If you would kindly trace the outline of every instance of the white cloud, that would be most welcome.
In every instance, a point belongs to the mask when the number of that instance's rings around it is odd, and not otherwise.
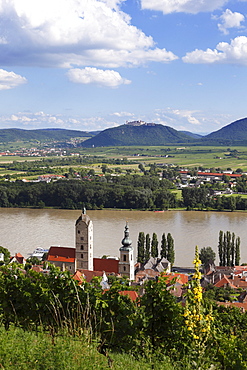
[[[177,12],[191,13],[194,14],[201,12],[209,12],[222,7],[222,6],[228,2],[228,0],[141,0],[142,9],[154,10],[155,11],[160,11],[166,14]]]
[[[121,117],[133,117],[134,115],[133,113],[127,112],[115,112],[111,114],[112,116]]]
[[[26,78],[23,77],[13,72],[9,72],[5,70],[1,69],[0,70],[0,90],[5,90],[14,88],[27,82]]]
[[[223,42],[219,43],[214,50],[208,49],[205,51],[197,49],[193,51],[188,53],[182,58],[185,63],[191,63],[195,64],[200,63],[208,64],[219,63],[225,63],[232,64],[247,65],[247,36],[239,36],[232,40],[230,44]]]
[[[231,28],[242,28],[241,24],[245,19],[244,15],[240,13],[236,12],[232,12],[231,10],[227,9],[223,13],[219,18],[221,22],[218,25],[219,30],[225,34],[227,34],[229,33],[228,29]]]
[[[156,48],[153,38],[144,34],[141,30],[131,24],[131,17],[119,9],[123,0],[12,0],[0,0],[0,63],[15,65],[50,66],[56,66],[70,68],[84,66],[99,66],[109,68],[130,65],[139,65],[149,61],[168,62],[176,59],[175,54]]]
[[[174,115],[178,116],[182,118],[184,118],[191,124],[195,125],[199,125],[202,123],[194,116],[193,115],[198,112],[196,111],[180,110],[176,109],[175,110],[171,110],[171,113],[176,114]]]
[[[130,84],[131,82],[132,81],[122,78],[121,76],[118,72],[111,70],[104,70],[88,67],[84,68],[86,69],[73,69],[69,70],[67,74],[70,80],[71,81],[75,83],[88,84],[96,84],[101,86],[114,87],[118,87],[119,85],[126,84]]]

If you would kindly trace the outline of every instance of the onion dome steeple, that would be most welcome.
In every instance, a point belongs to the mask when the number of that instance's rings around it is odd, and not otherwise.
[[[126,224],[124,234],[124,238],[122,240],[122,248],[121,246],[120,251],[128,251],[133,249],[131,245],[132,244],[132,240],[129,237],[129,229],[127,221]]]

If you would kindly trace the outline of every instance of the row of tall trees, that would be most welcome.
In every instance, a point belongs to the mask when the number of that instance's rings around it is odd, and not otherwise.
[[[156,232],[152,234],[152,241],[149,233],[145,236],[144,232],[140,232],[138,237],[137,248],[137,262],[144,263],[148,261],[150,257],[155,257],[153,258],[159,257],[159,251],[158,244],[159,244]],[[171,234],[169,232],[166,237],[165,233],[162,234],[160,253],[160,258],[166,258],[173,266],[175,259],[174,240]]]
[[[222,266],[239,266],[240,262],[240,237],[235,237],[235,234],[228,231],[224,233],[220,230],[219,235],[218,251],[219,257],[219,265]]]

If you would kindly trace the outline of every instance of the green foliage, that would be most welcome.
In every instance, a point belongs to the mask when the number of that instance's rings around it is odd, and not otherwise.
[[[155,233],[154,232],[152,236],[151,247],[151,257],[158,257],[158,243],[157,234]]]
[[[148,234],[146,234],[145,241],[145,261],[148,261],[150,257],[150,250],[151,242],[150,235]]]
[[[144,232],[140,232],[138,237],[137,248],[137,262],[144,263],[145,261],[145,237]]]
[[[149,281],[145,286],[145,293],[141,299],[140,302],[143,318],[143,335],[144,339],[150,338],[152,348],[155,349],[161,348],[169,353],[171,351],[175,350],[176,347],[182,346],[181,339],[181,331],[183,323],[182,313],[182,309],[181,305],[177,303],[175,299],[169,292],[166,287],[166,277],[160,277],[158,281]]]
[[[170,233],[168,233],[167,236],[167,259],[171,264],[172,265],[174,264],[175,258],[174,241],[174,240]]]
[[[213,251],[211,247],[204,247],[200,249],[199,257],[201,261],[205,268],[206,267],[209,265],[214,263],[216,256],[215,252]]]
[[[240,262],[240,237],[235,238],[235,234],[228,231],[224,234],[222,230],[219,233],[219,238],[218,249],[220,266],[235,266],[233,265],[239,266]]]
[[[0,247],[0,253],[3,253],[4,255],[4,261],[2,261],[6,264],[9,263],[10,257],[11,256],[9,251],[8,249],[1,246]]]
[[[161,247],[161,253],[160,251],[161,258],[167,258],[167,242],[166,238],[165,233],[162,234]]]

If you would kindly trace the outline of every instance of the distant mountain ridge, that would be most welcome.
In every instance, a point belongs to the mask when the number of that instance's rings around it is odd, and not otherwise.
[[[168,126],[152,123],[146,124],[141,121],[136,121],[116,127],[107,129],[102,131],[96,131],[88,132],[77,130],[70,130],[58,128],[27,130],[14,128],[6,129],[0,129],[0,142],[4,143],[20,141],[31,141],[35,140],[40,142],[53,141],[63,142],[75,138],[89,138],[77,145],[84,147],[125,146],[139,145],[144,146],[155,146],[183,144],[206,145],[247,145],[247,117],[233,122],[216,131],[204,136],[185,131],[178,131]]]
[[[170,127],[159,124],[145,125],[141,125],[137,126],[125,124],[117,127],[107,129],[101,132],[97,135],[90,139],[88,139],[81,144],[82,147],[115,146],[141,145],[146,146],[156,146],[168,144],[173,144],[190,143],[195,140],[190,136],[180,132]]]
[[[202,142],[216,142],[219,144],[229,144],[227,145],[233,144],[246,145],[247,143],[247,118],[243,118],[233,122],[216,131],[209,134],[202,138]]]
[[[53,140],[58,141],[64,141],[68,140],[72,138],[81,137],[92,137],[94,134],[77,130],[69,130],[56,128],[54,129],[46,129],[26,130],[14,128],[8,129],[0,129],[0,142],[5,143],[7,142],[26,141],[36,140],[41,142]]]

